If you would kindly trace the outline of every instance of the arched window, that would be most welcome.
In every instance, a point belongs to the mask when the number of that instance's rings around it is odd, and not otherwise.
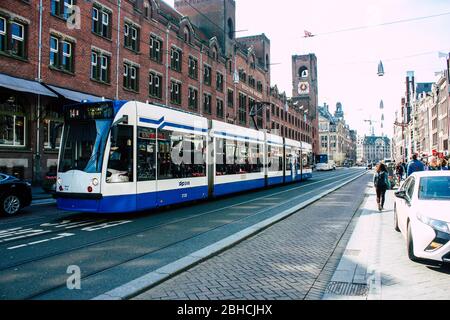
[[[304,66],[302,66],[299,70],[299,77],[302,78],[307,78],[309,76],[309,72],[307,68]]]
[[[148,1],[144,1],[144,15],[146,19],[147,17],[147,19],[151,17],[151,7]]]
[[[268,70],[270,66],[270,61],[269,56],[270,55],[266,54],[266,60],[265,58],[266,62],[265,60],[266,64],[266,69]]]
[[[184,41],[188,43],[192,42],[191,41],[190,31],[188,27],[185,27],[183,32],[184,34]]]
[[[232,19],[230,18],[229,18],[227,23],[228,25],[228,36],[230,40],[233,40],[234,38],[234,24]]]
[[[216,46],[213,46],[211,51],[211,55],[214,60],[217,60],[218,58],[218,51]]]

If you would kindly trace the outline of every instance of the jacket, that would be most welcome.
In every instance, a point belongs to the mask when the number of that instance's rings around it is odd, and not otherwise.
[[[424,171],[425,169],[425,168],[422,162],[418,160],[413,160],[409,162],[407,168],[407,175],[408,177],[415,172]]]
[[[384,181],[387,189],[390,189],[390,183],[388,177],[388,172],[384,171],[382,171],[382,172],[374,174],[373,183],[374,183],[374,187],[377,188],[378,183],[378,179],[380,173],[381,175],[383,172]]]

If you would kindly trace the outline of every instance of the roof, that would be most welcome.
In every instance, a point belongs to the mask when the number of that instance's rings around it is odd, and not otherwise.
[[[385,143],[390,144],[390,139],[388,137],[376,136],[366,136],[365,135],[363,144],[375,144],[375,142],[379,139],[381,139],[385,141]]]
[[[327,119],[332,123],[334,124],[338,121],[337,120],[329,111],[325,106],[319,106],[319,115]]]

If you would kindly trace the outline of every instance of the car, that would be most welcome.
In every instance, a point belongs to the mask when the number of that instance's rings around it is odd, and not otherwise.
[[[430,261],[442,263],[446,263],[450,262],[450,171],[425,171],[413,173],[401,186],[395,194],[396,197],[394,207],[394,227],[396,231],[401,232],[406,241],[406,249],[409,259],[413,261]]]
[[[31,205],[32,197],[31,184],[27,182],[0,172],[0,211],[3,215],[10,216],[17,214],[20,210],[27,206]]]

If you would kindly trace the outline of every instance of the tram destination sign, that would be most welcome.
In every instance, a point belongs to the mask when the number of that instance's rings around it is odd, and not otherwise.
[[[114,119],[114,109],[112,103],[106,102],[99,103],[83,104],[70,105],[64,106],[64,116],[66,120],[89,120],[110,119]]]

